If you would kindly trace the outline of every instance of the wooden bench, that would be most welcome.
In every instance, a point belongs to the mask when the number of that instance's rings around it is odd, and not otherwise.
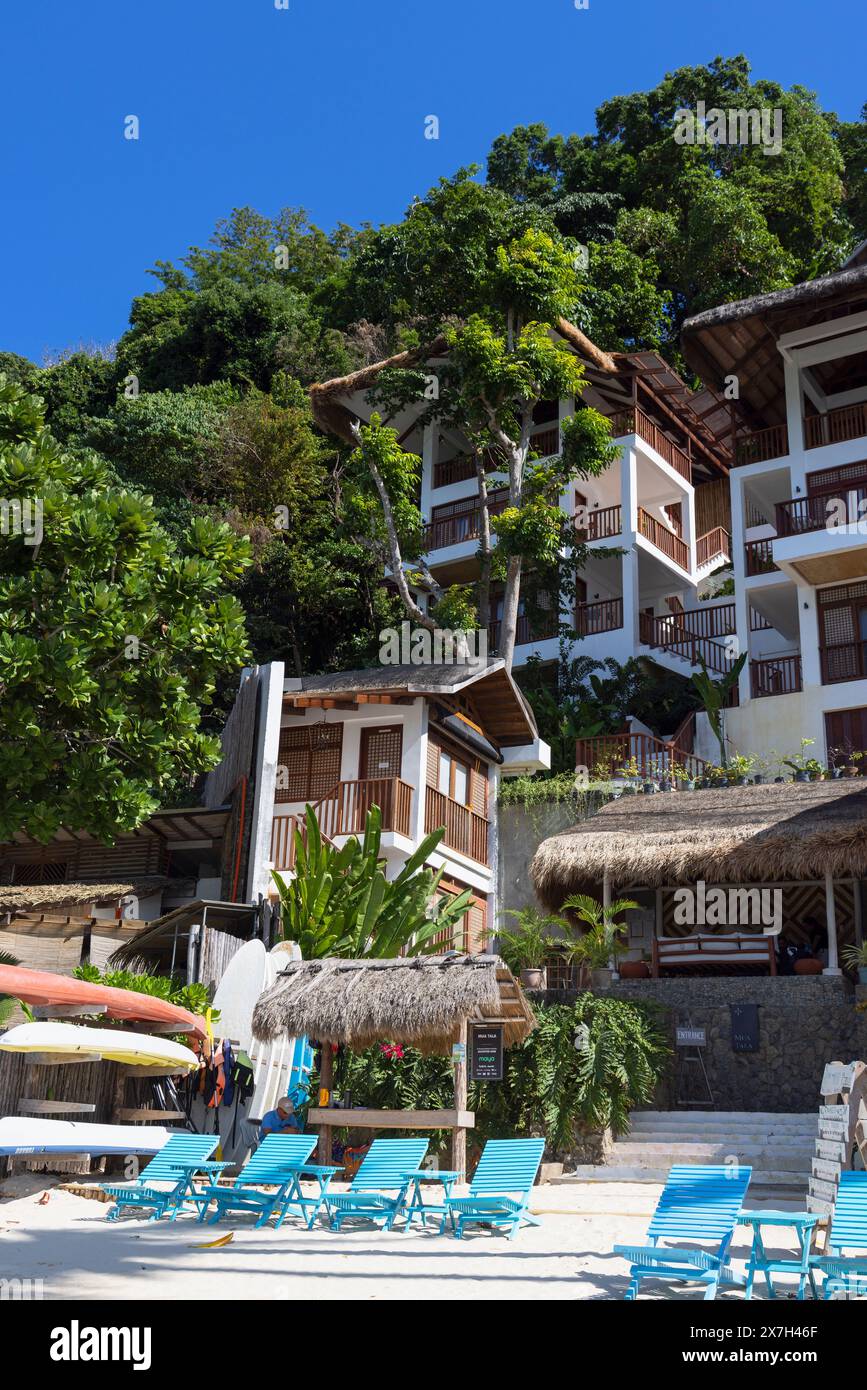
[[[664,973],[703,973],[709,970],[732,974],[739,973],[745,969],[766,968],[771,976],[778,974],[775,947],[777,937],[756,933],[735,932],[723,934],[697,934],[681,937],[654,937],[652,941],[652,976],[657,979]]]

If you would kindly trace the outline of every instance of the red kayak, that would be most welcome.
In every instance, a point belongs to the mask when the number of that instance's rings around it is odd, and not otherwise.
[[[112,1019],[147,1023],[176,1024],[178,1032],[184,1032],[191,1036],[204,1037],[206,1033],[205,1019],[160,998],[133,991],[106,986],[48,972],[0,965],[0,994],[10,995],[30,1005],[45,1005],[91,1007]]]

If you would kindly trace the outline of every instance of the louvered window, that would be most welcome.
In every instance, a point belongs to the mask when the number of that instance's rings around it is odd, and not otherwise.
[[[360,768],[360,777],[364,779],[399,778],[401,774],[402,746],[402,725],[397,724],[376,728],[362,730]]]
[[[281,729],[275,799],[278,802],[313,802],[320,799],[340,781],[343,724],[318,724],[313,726]]]

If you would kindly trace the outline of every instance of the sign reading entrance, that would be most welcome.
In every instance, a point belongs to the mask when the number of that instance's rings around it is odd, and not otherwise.
[[[471,1027],[471,1048],[470,1081],[501,1081],[503,1077],[503,1025],[481,1025]]]
[[[706,1030],[702,1027],[685,1026],[676,1028],[676,1046],[685,1048],[704,1047],[706,1043]]]

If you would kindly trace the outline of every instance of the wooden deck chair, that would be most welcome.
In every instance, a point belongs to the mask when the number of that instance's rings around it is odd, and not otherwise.
[[[356,1174],[347,1193],[328,1195],[325,1202],[333,1229],[339,1230],[341,1222],[348,1218],[363,1218],[375,1222],[382,1218],[384,1230],[390,1230],[404,1207],[413,1172],[418,1170],[426,1154],[429,1140],[416,1138],[399,1140],[375,1139]]]
[[[539,1139],[487,1140],[472,1180],[468,1198],[448,1198],[441,1228],[444,1232],[447,1221],[451,1220],[456,1238],[461,1238],[465,1225],[478,1224],[507,1228],[510,1240],[516,1235],[522,1221],[532,1225],[542,1224],[528,1210],[531,1190],[537,1176],[544,1152],[545,1140]]]
[[[615,1245],[614,1252],[631,1262],[630,1284],[624,1298],[635,1300],[642,1278],[656,1278],[704,1283],[704,1300],[715,1299],[718,1288],[723,1284],[744,1285],[745,1279],[730,1268],[729,1251],[751,1175],[751,1168],[722,1165],[672,1166],[648,1231],[651,1244],[645,1247]],[[706,1250],[683,1245],[684,1240],[713,1248]],[[662,1240],[679,1242],[674,1245],[659,1245]]]
[[[834,1211],[827,1243],[828,1254],[811,1256],[809,1269],[821,1271],[825,1276],[822,1293],[823,1299],[830,1299],[833,1294],[842,1292],[859,1295],[867,1295],[867,1171],[845,1171],[841,1173]],[[862,1252],[857,1255],[844,1255],[843,1250]]]
[[[199,1206],[199,1222],[204,1221],[213,1203],[215,1209],[209,1218],[212,1225],[229,1211],[245,1211],[258,1213],[257,1228],[264,1225],[277,1212],[276,1228],[280,1226],[292,1206],[298,1207],[306,1222],[310,1226],[322,1199],[304,1197],[300,1188],[300,1176],[303,1171],[331,1176],[337,1170],[332,1168],[321,1170],[307,1167],[307,1161],[317,1142],[316,1135],[273,1133],[267,1135],[229,1187],[212,1184],[190,1198]],[[309,1220],[307,1214],[308,1207],[313,1209]],[[268,1192],[260,1191],[260,1187],[271,1188]]]
[[[219,1135],[179,1134],[171,1136],[159,1152],[148,1162],[135,1182],[127,1184],[102,1184],[102,1190],[115,1198],[115,1204],[108,1212],[108,1220],[117,1220],[123,1207],[153,1208],[150,1219],[157,1219],[169,1211],[174,1221],[185,1197],[192,1191],[196,1163],[205,1163],[218,1145]]]

